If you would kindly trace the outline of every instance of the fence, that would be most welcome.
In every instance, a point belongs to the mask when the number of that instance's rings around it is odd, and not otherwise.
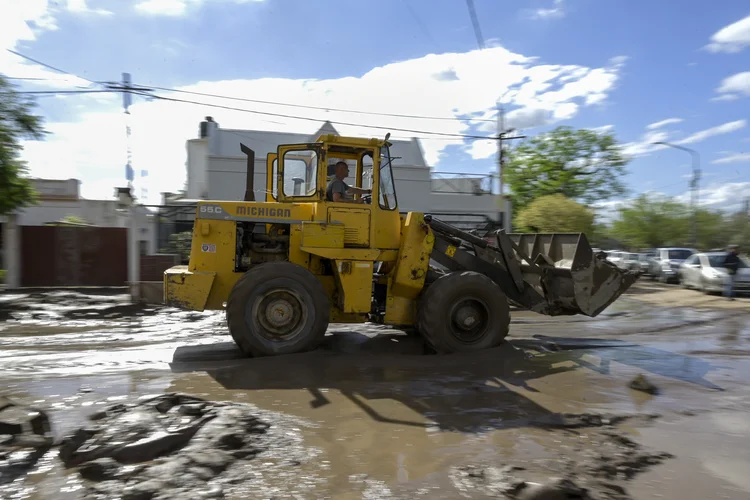
[[[178,255],[168,254],[161,254],[157,255],[142,255],[140,259],[140,281],[152,281],[159,282],[163,281],[163,274],[165,270],[173,266],[180,264],[180,258]]]
[[[454,173],[452,172],[431,172],[431,189],[433,193],[454,194],[462,194],[485,195],[493,193],[493,181],[495,176],[488,174]]]
[[[21,286],[27,287],[46,286],[124,286],[127,281],[127,229],[122,228],[47,226],[20,226],[21,257]]]

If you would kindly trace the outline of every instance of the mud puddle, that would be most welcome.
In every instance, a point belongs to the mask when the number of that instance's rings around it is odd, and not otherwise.
[[[268,415],[276,430],[295,436],[295,448],[303,457],[283,464],[264,451],[247,463],[246,482],[222,489],[226,498],[474,498],[501,497],[520,481],[546,482],[551,477],[570,477],[595,498],[648,498],[659,494],[678,499],[673,483],[699,483],[734,498],[747,498],[745,485],[726,463],[746,460],[736,447],[717,462],[727,447],[685,437],[717,427],[709,415],[722,415],[730,429],[750,400],[750,364],[745,353],[750,337],[748,318],[737,313],[624,307],[604,318],[581,321],[544,319],[538,323],[522,313],[513,323],[509,343],[497,349],[469,356],[426,355],[421,340],[375,325],[333,325],[320,351],[279,358],[245,359],[228,338],[221,313],[192,314],[161,308],[143,308],[128,312],[119,297],[107,297],[105,303],[60,294],[48,306],[35,296],[15,304],[0,303],[9,319],[0,325],[0,375],[7,384],[3,393],[49,411],[57,440],[80,427],[90,415],[108,405],[131,401],[147,393],[181,392],[213,401],[247,403]],[[6,482],[0,474],[0,498],[85,498],[92,486],[73,469],[63,470],[55,448],[47,452],[24,474]],[[628,389],[628,380],[643,373],[662,390],[655,396]],[[734,439],[719,426],[716,444]],[[707,456],[694,471],[696,445]],[[654,437],[673,428],[671,441]]]

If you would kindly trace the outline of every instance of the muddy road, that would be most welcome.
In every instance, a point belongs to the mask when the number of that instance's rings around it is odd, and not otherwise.
[[[113,492],[135,491],[129,498],[185,498],[184,491],[202,492],[200,498],[533,498],[529,484],[567,476],[594,498],[713,498],[746,499],[750,496],[750,419],[750,298],[732,302],[673,287],[642,282],[598,317],[551,318],[523,312],[514,313],[508,344],[476,355],[428,355],[420,340],[391,329],[370,325],[331,325],[324,345],[315,352],[276,358],[244,359],[229,338],[222,313],[195,313],[130,305],[125,296],[50,292],[39,294],[0,294],[0,395],[48,411],[55,444],[90,422],[89,417],[113,405],[134,404],[144,395],[187,394],[209,401],[236,404],[270,426],[256,452],[212,474],[191,466],[190,446],[178,452],[180,469],[196,470],[180,497],[174,484],[159,483],[148,470],[136,491],[122,474],[103,482],[84,478],[76,467],[64,468],[56,446],[30,458],[19,451],[0,451],[0,498],[112,498]],[[641,373],[659,389],[657,395],[632,389],[628,383]],[[144,492],[146,482],[156,489]]]

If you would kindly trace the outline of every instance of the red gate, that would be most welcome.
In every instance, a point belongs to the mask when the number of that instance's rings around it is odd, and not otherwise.
[[[127,228],[51,226],[21,226],[21,287],[46,286],[125,286],[127,281]]]

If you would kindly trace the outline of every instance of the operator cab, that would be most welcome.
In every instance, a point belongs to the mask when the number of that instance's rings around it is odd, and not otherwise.
[[[392,158],[388,141],[375,141],[368,139],[351,138],[332,135],[323,135],[314,143],[279,146],[277,153],[268,155],[267,161],[266,192],[266,201],[305,203],[318,202],[334,203],[326,200],[325,191],[328,184],[334,177],[336,162],[345,161],[349,166],[350,175],[344,180],[348,186],[372,190],[372,194],[378,197],[379,207],[384,210],[395,210],[397,206],[396,195],[392,172]],[[364,197],[365,204],[371,204],[371,195],[352,195],[354,201]],[[377,171],[373,168],[377,159],[379,166]],[[279,160],[280,156],[282,165],[279,173]]]

